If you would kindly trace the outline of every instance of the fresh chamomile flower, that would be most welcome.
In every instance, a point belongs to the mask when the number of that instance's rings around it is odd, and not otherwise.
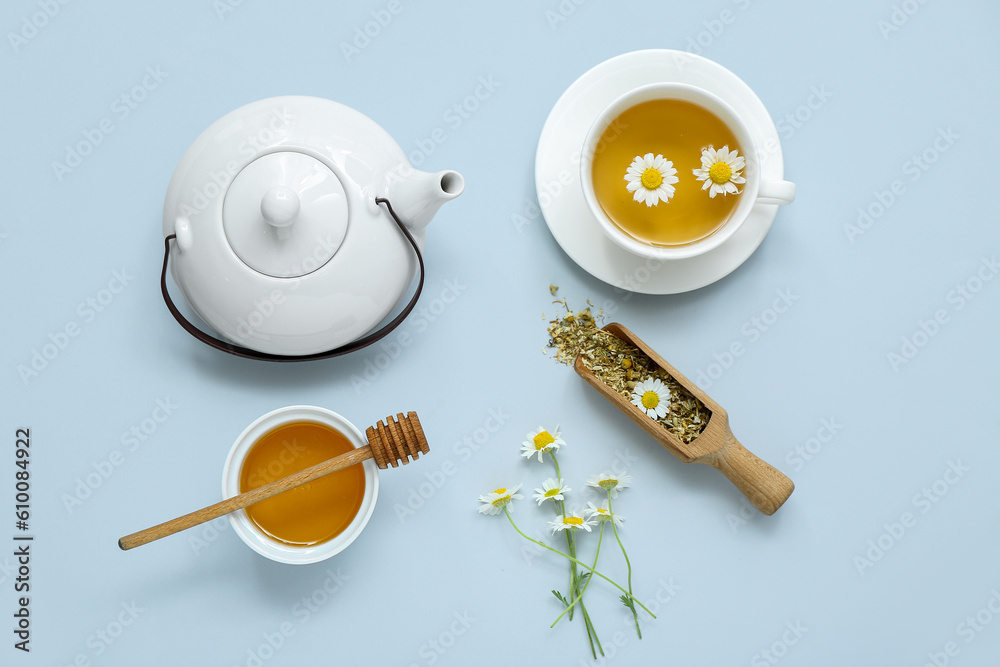
[[[592,502],[588,502],[588,507],[583,511],[588,514],[590,519],[595,519],[602,521],[613,520],[616,527],[621,527],[625,518],[610,511],[607,500],[599,507]]]
[[[670,389],[658,378],[649,378],[635,385],[631,402],[650,417],[656,419],[666,416],[670,409]]]
[[[587,485],[590,486],[603,489],[610,492],[611,498],[617,498],[618,491],[630,486],[632,479],[628,474],[616,474],[609,471],[593,476],[587,481]]]
[[[516,492],[523,486],[520,484],[512,488],[502,487],[479,497],[479,501],[483,503],[479,508],[479,512],[488,515],[496,515],[502,513],[505,507],[513,500],[518,500],[524,497]]]
[[[703,150],[701,157],[702,168],[692,170],[698,181],[705,181],[702,190],[708,189],[710,198],[714,198],[716,194],[739,194],[738,184],[744,184],[746,179],[741,176],[741,171],[746,166],[744,157],[738,155],[738,150],[730,151],[727,144],[717,151],[710,147]]]
[[[548,500],[559,501],[564,500],[564,494],[572,490],[561,480],[557,480],[554,478],[549,478],[543,482],[542,488],[536,488],[534,498],[540,507],[544,501]]]
[[[539,462],[543,462],[543,454],[547,452],[553,452],[566,444],[561,437],[557,426],[552,433],[540,426],[537,431],[527,434],[527,440],[522,442],[521,452],[524,457],[529,459],[537,454]]]
[[[591,518],[585,518],[576,514],[568,514],[564,517],[560,517],[548,523],[553,534],[560,531],[583,529],[589,532],[591,531],[591,527],[595,525],[596,521]]]
[[[659,201],[668,202],[675,192],[673,185],[679,181],[672,163],[659,154],[654,157],[653,153],[647,153],[644,157],[636,156],[628,168],[624,178],[627,182],[627,190],[634,193],[632,198],[637,202],[644,202],[649,207],[657,205]]]

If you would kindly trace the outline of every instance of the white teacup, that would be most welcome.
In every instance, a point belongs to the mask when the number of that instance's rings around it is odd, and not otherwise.
[[[755,205],[778,205],[790,203],[795,197],[795,185],[788,181],[763,179],[760,172],[759,147],[748,127],[732,108],[717,96],[701,88],[682,83],[656,83],[633,89],[612,102],[595,120],[584,141],[581,163],[581,181],[587,204],[607,236],[615,243],[630,253],[655,260],[685,259],[706,253],[720,246],[732,237],[749,216]],[[685,245],[662,246],[645,243],[629,235],[609,219],[594,192],[592,171],[594,154],[603,149],[599,145],[602,135],[615,119],[626,110],[641,103],[661,99],[670,99],[694,103],[715,114],[733,133],[745,156],[746,166],[742,174],[746,181],[743,185],[738,205],[724,225],[707,237]],[[691,174],[677,174],[682,179],[695,177]]]
[[[370,459],[363,462],[365,478],[365,488],[360,508],[349,525],[339,534],[327,541],[308,547],[293,546],[278,541],[267,535],[249,518],[244,510],[231,513],[228,518],[238,536],[256,552],[275,561],[291,564],[310,564],[330,558],[345,549],[360,535],[373,513],[378,494],[378,473],[376,463]],[[240,493],[241,469],[249,451],[262,436],[277,427],[292,422],[309,421],[321,423],[342,433],[356,449],[369,444],[363,433],[341,415],[321,407],[298,405],[278,409],[264,415],[248,426],[235,441],[225,462],[222,481],[223,497],[228,498]]]

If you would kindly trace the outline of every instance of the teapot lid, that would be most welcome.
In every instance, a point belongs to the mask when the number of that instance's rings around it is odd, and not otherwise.
[[[304,276],[322,267],[336,254],[346,235],[349,216],[346,192],[338,176],[320,160],[292,149],[263,154],[245,166],[233,179],[224,198],[222,214],[224,231],[227,241],[240,260],[259,273],[279,278],[291,278]]]

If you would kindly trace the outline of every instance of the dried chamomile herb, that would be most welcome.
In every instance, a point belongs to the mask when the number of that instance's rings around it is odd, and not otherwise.
[[[581,357],[583,363],[599,380],[630,401],[642,399],[636,396],[636,386],[647,381],[658,380],[669,390],[669,407],[664,415],[663,405],[659,411],[645,409],[642,403],[636,405],[684,443],[689,443],[702,433],[711,415],[708,409],[638,348],[599,328],[589,301],[587,308],[577,312],[572,311],[564,299],[554,303],[561,303],[567,312],[564,316],[549,322],[548,331],[550,338],[548,346],[556,350],[555,359],[567,365],[573,365],[577,357]],[[603,313],[599,310],[596,317],[602,319]]]

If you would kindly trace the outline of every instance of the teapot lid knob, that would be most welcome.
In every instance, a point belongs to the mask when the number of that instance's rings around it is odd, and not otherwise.
[[[276,186],[271,188],[263,195],[260,206],[261,213],[266,222],[277,229],[280,237],[282,230],[294,223],[300,212],[301,206],[299,196],[292,188],[285,186]]]

